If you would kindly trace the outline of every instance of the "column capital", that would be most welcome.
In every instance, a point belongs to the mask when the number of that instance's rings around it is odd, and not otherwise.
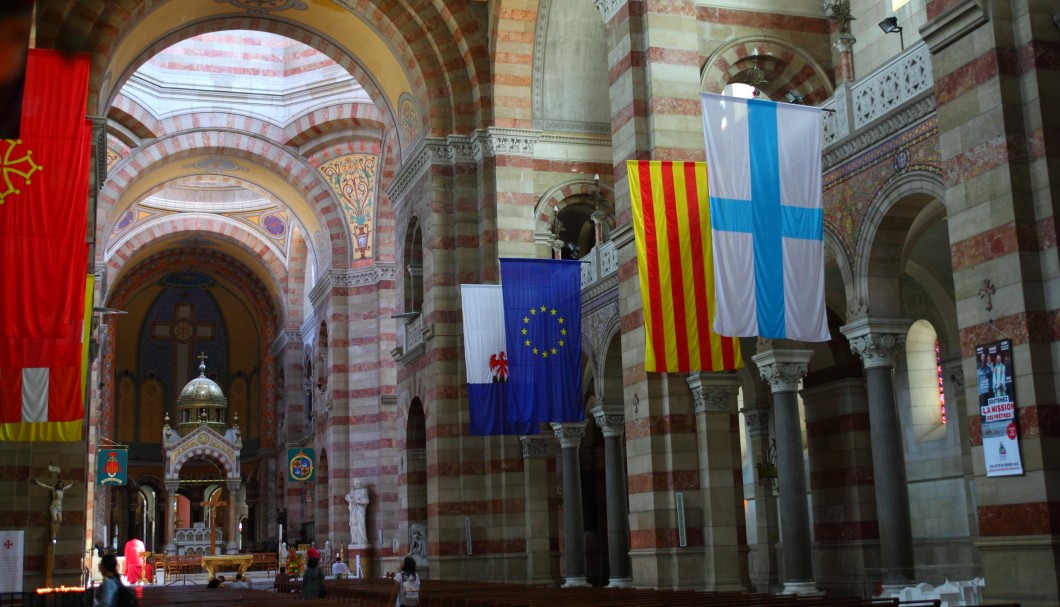
[[[601,430],[605,438],[617,437],[620,438],[624,436],[625,428],[625,415],[620,413],[608,413],[603,406],[592,408],[591,411],[597,425]]]
[[[695,372],[688,375],[686,380],[691,390],[696,414],[711,412],[724,412],[735,413],[740,383],[740,378],[733,372]]]
[[[841,327],[840,331],[848,338],[852,352],[861,358],[866,369],[881,367],[894,367],[896,355],[905,347],[907,332],[911,322],[905,319],[875,318],[863,317]]]
[[[572,448],[577,448],[585,434],[585,421],[581,422],[551,422],[551,426],[563,449]]]
[[[179,488],[179,480],[165,480],[164,483],[165,490],[170,494],[175,494]]]
[[[522,448],[522,454],[524,459],[543,458],[547,456],[548,452],[548,441],[544,438],[533,436],[520,436],[519,438]]]
[[[769,414],[767,409],[753,409],[743,408],[740,412],[744,414],[746,430],[749,436],[769,435]]]
[[[753,356],[752,360],[759,368],[760,377],[769,384],[773,393],[784,392],[793,392],[797,390],[799,382],[808,373],[808,363],[813,355],[813,350],[793,349],[769,349]]]
[[[606,25],[622,6],[627,4],[628,0],[595,0],[596,6],[601,13],[605,24]]]

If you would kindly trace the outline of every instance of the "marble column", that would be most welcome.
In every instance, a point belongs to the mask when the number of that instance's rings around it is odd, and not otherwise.
[[[774,421],[780,496],[781,531],[783,536],[784,580],[783,594],[818,595],[813,576],[813,556],[804,464],[797,396],[800,381],[807,373],[812,350],[795,350],[767,349],[751,358],[758,367],[761,377],[771,386],[774,402]]]
[[[520,436],[524,466],[524,506],[527,562],[526,579],[531,584],[554,583],[556,568],[551,547],[549,491],[543,489],[554,485],[545,480],[548,476],[548,439],[534,436]]]
[[[894,388],[894,366],[896,357],[904,347],[910,321],[901,319],[873,319],[864,317],[839,328],[849,341],[851,350],[862,359],[866,378],[874,479],[881,552],[880,565],[883,570],[884,585],[902,586],[914,580],[914,557],[911,522],[901,428]]]
[[[586,575],[584,525],[582,509],[582,500],[579,455],[578,449],[581,440],[585,434],[585,422],[564,423],[552,422],[551,426],[560,443],[562,451],[563,503],[565,540],[566,579],[562,587],[588,586]]]
[[[226,482],[226,485],[228,494],[227,499],[228,503],[226,509],[225,534],[227,544],[225,554],[238,554],[239,550],[238,525],[238,516],[239,508],[238,499],[240,480]]]
[[[624,450],[625,415],[606,412],[606,408],[601,406],[591,410],[597,425],[601,430],[604,437],[605,461],[605,486],[607,518],[610,580],[607,587],[624,588],[632,586],[632,576],[631,563],[629,556],[630,540],[627,503],[628,497]]]
[[[165,483],[165,491],[164,495],[165,507],[165,527],[164,532],[165,544],[164,549],[167,555],[177,555],[177,547],[175,543],[176,507],[176,502],[177,492],[179,485],[178,481],[169,481],[168,479]]]
[[[704,578],[704,591],[745,591],[750,587],[745,551],[741,545],[739,530],[745,527],[742,484],[736,481],[743,478],[739,434],[733,429],[738,427],[737,398],[741,380],[733,373],[700,373],[690,373],[687,379],[692,394],[696,420],[700,486],[703,508]]]
[[[780,540],[777,505],[777,494],[775,490],[776,478],[764,482],[758,476],[753,486],[753,492],[755,503],[755,521],[748,521],[748,525],[752,524],[756,525],[757,544],[750,548],[750,576],[757,592],[770,593],[779,584],[779,569],[776,547]],[[756,408],[745,400],[745,407],[740,411],[744,414],[747,437],[747,447],[750,459],[755,465],[762,464],[769,465],[770,453],[772,446],[769,424],[768,402]]]

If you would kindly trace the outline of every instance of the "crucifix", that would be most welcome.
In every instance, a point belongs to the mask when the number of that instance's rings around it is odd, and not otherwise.
[[[215,531],[215,517],[211,516],[209,523],[210,535],[210,555],[215,555],[216,542]],[[219,500],[201,501],[199,505],[205,507],[219,507],[228,505],[228,501]]]
[[[979,289],[978,294],[980,299],[985,299],[985,303],[984,306],[986,311],[991,311],[993,306],[992,303],[991,296],[996,293],[996,288],[991,282],[989,278],[983,280],[983,286]]]

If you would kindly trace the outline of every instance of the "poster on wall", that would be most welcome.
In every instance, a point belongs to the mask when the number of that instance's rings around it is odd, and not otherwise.
[[[24,545],[24,530],[2,530],[0,534],[0,593],[21,593],[23,589]]]
[[[1013,374],[1013,362],[1010,339],[976,347],[977,381],[981,419],[982,440],[987,476],[1003,476],[1018,475],[1023,473],[1019,449]]]

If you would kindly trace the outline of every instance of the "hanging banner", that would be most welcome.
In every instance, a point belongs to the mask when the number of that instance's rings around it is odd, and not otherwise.
[[[314,449],[288,449],[289,468],[289,480],[302,482],[313,480],[314,474]]]
[[[1013,363],[1010,339],[976,347],[977,383],[981,418],[982,440],[987,476],[1003,476],[1018,475],[1023,473],[1019,449],[1013,374]]]
[[[128,454],[126,448],[100,447],[97,454],[97,483],[102,486],[123,486],[127,484],[127,466]]]
[[[5,530],[0,532],[0,593],[21,593],[23,589],[24,543],[24,530]]]

